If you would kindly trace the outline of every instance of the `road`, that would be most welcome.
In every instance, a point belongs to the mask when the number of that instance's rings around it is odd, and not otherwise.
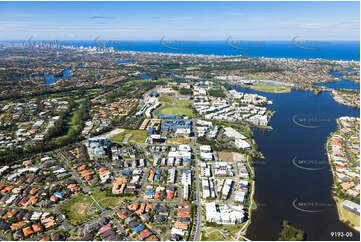
[[[123,229],[123,228],[117,219],[114,219],[112,220],[115,225],[119,231],[121,231],[125,236],[126,234],[126,240],[129,241],[134,240],[128,236],[130,235]]]
[[[194,178],[195,184],[196,196],[196,208],[197,212],[195,220],[196,220],[194,236],[193,240],[195,241],[199,241],[200,234],[201,214],[200,196],[199,187],[199,179],[198,166],[196,152],[197,150],[196,139],[197,138],[193,137],[191,143],[192,148],[195,155],[194,163],[195,179]],[[195,124],[196,119],[192,119],[193,124]]]
[[[355,166],[357,166],[357,164],[355,164],[354,160],[353,162],[348,151],[348,140],[345,140],[344,143],[344,147],[346,155],[348,161]]]
[[[85,193],[89,193],[91,190],[82,180],[78,175],[73,169],[66,158],[62,157],[64,156],[60,153],[51,152],[55,155],[66,165],[71,172],[73,176],[78,182],[82,187]],[[60,152],[59,150],[58,152]]]

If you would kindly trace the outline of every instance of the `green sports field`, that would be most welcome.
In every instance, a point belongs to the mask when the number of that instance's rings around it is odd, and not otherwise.
[[[288,93],[292,90],[291,89],[290,87],[282,86],[273,85],[263,84],[255,84],[257,85],[252,85],[250,88],[254,90],[265,92],[276,93]]]
[[[161,113],[167,115],[182,115],[186,116],[191,117],[193,116],[193,112],[192,109],[186,106],[168,105],[161,107],[160,109],[156,110],[156,113]]]

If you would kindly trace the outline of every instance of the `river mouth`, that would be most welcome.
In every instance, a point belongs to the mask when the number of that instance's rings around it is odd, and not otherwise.
[[[265,96],[274,102],[267,108],[276,111],[269,122],[273,130],[254,129],[254,138],[260,150],[265,157],[264,162],[255,162],[255,193],[254,198],[259,207],[252,213],[251,224],[248,228],[246,237],[252,240],[277,240],[283,220],[287,220],[296,227],[304,231],[308,240],[359,240],[361,235],[339,221],[336,205],[332,197],[333,176],[328,161],[325,146],[328,135],[337,129],[336,117],[345,116],[359,117],[359,109],[346,106],[335,102],[328,92],[316,95],[308,91],[295,91],[285,94],[276,94],[253,91],[251,92]],[[336,238],[332,237],[332,232],[353,232],[351,237]],[[240,87],[233,87],[239,91],[246,91]],[[298,122],[294,123],[295,115]],[[297,125],[301,122],[307,125]]]

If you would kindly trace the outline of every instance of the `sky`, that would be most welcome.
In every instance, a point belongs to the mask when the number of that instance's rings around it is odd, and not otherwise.
[[[158,40],[164,37],[169,40],[224,40],[230,36],[234,39],[249,40],[289,40],[296,36],[310,40],[359,40],[360,32],[360,2],[354,2],[100,2],[0,2],[0,40],[26,40],[30,38],[34,40],[93,40],[98,37],[103,40]]]

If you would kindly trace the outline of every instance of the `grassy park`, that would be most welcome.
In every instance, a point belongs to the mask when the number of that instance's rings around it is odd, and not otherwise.
[[[159,102],[169,104],[173,103],[174,99],[173,97],[167,96],[162,96],[158,98]]]
[[[117,134],[110,138],[111,141],[120,143],[123,142],[124,139],[126,135],[130,135],[130,136],[127,142],[130,143],[144,143],[147,137],[147,131],[145,130],[132,130],[126,129],[122,132]]]
[[[67,219],[71,224],[75,225],[82,222],[87,220],[97,215],[100,211],[99,207],[95,204],[93,199],[88,195],[79,195],[66,203],[59,209],[67,215]],[[98,190],[92,193],[93,196],[102,208],[106,208],[111,209],[120,205],[124,199],[123,197],[107,196],[106,192]]]
[[[230,225],[224,225],[218,224],[214,226],[210,226],[205,229],[206,232],[202,232],[202,236],[201,240],[204,241],[220,241],[224,240],[229,241],[235,241],[237,237],[237,235],[241,228],[243,227],[244,223],[240,223],[242,224]]]
[[[186,106],[168,105],[166,105],[157,110],[156,113],[161,113],[167,115],[182,115],[186,116],[191,117],[193,116],[193,112],[192,109]]]
[[[176,104],[191,105],[192,104],[192,100],[178,100],[177,99]]]
[[[220,241],[225,240],[225,238],[222,234],[217,231],[212,231],[208,233],[208,236],[204,235],[202,235],[202,241]]]
[[[252,85],[250,88],[257,91],[267,92],[274,93],[289,93],[291,90],[291,88],[286,86],[281,86],[265,84],[255,84],[257,85]]]

